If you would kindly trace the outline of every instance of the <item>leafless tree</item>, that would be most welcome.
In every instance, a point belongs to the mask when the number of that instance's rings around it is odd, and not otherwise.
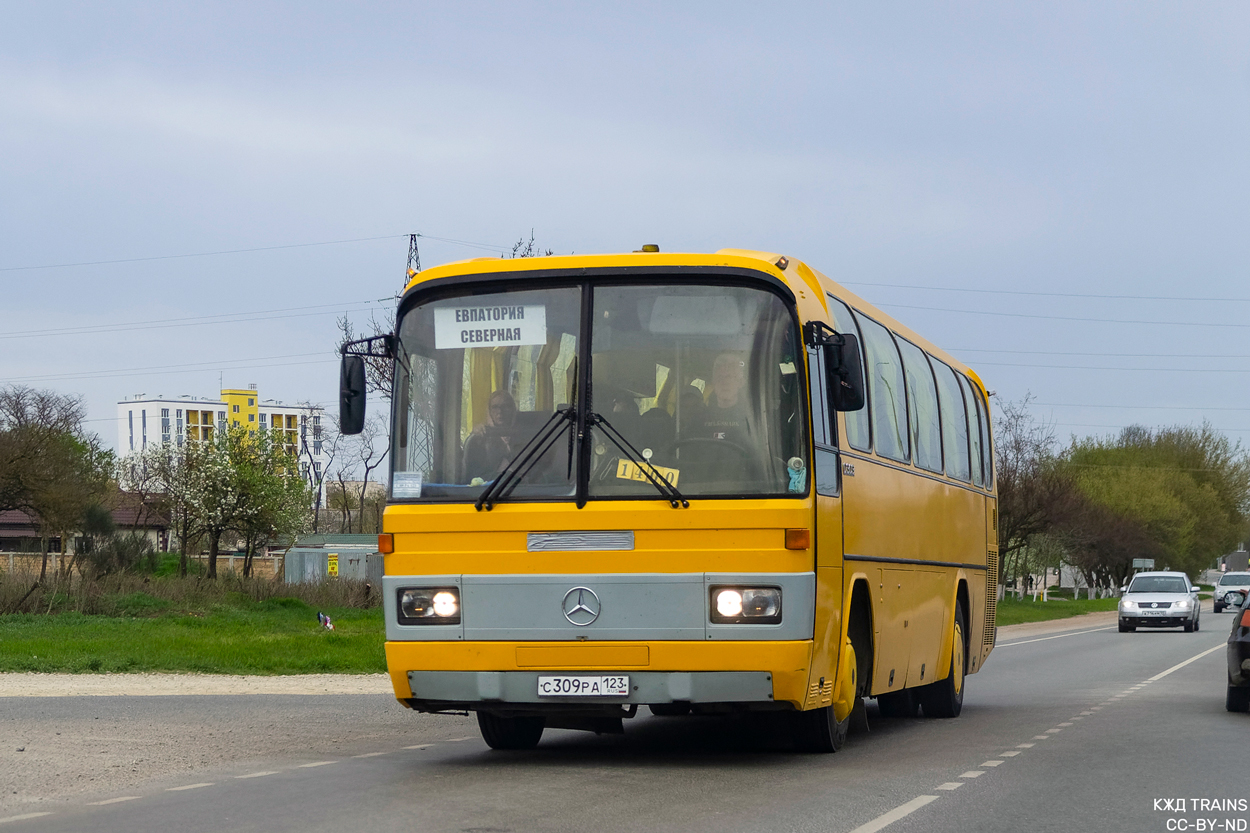
[[[1073,484],[1056,457],[1054,426],[1036,421],[1029,409],[1031,395],[1017,402],[1005,402],[1000,406],[996,421],[996,441],[998,504],[998,541],[1003,577],[1016,574],[1016,555],[1027,546],[1033,536],[1050,531],[1072,510],[1075,491]]]

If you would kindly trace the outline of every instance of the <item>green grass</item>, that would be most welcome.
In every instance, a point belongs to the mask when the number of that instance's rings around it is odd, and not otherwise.
[[[152,671],[230,674],[376,673],[385,671],[382,609],[322,608],[335,624],[335,631],[324,630],[317,621],[318,609],[295,598],[275,598],[259,601],[234,593],[225,601],[200,609],[189,609],[138,591],[114,599],[115,608],[124,615],[86,615],[72,611],[50,615],[24,613],[0,616],[0,672],[139,672]]]
[[[1118,598],[1109,598],[1089,600],[1053,599],[1047,602],[1033,602],[1030,595],[1021,601],[1009,596],[998,602],[996,622],[1000,626],[1061,619],[1092,612],[1113,611],[1118,608]]]

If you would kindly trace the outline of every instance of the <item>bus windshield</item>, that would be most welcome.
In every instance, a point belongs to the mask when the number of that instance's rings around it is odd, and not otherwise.
[[[397,501],[475,501],[536,434],[550,437],[522,469],[511,499],[572,500],[581,484],[588,499],[658,498],[655,477],[663,477],[688,497],[786,496],[807,493],[806,413],[802,400],[800,341],[795,317],[780,298],[763,288],[741,286],[634,284],[524,289],[443,297],[408,308],[399,324],[394,405],[392,496]],[[584,454],[572,439],[579,410],[589,426]],[[589,290],[589,341],[581,344],[583,294]],[[589,361],[589,397],[578,391],[579,367]]]

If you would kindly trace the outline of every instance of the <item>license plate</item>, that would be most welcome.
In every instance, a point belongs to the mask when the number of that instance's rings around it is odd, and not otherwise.
[[[1170,615],[1168,610],[1147,610],[1142,612],[1143,614],[1149,616],[1166,616]]]
[[[594,676],[538,676],[537,693],[539,697],[623,697],[629,694],[629,677],[616,675]]]

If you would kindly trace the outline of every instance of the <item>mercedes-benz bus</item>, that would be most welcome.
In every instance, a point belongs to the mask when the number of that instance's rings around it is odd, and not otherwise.
[[[547,727],[615,732],[643,706],[658,715],[783,711],[800,749],[835,752],[869,697],[883,715],[958,716],[966,677],[982,667],[994,644],[997,571],[996,503],[987,392],[977,374],[944,351],[802,262],[776,254],[741,250],[685,255],[646,250],[624,254],[469,260],[415,273],[401,298],[394,334],[344,346],[340,407],[343,432],[359,431],[365,408],[364,358],[393,358],[389,497],[381,537],[387,666],[398,702],[419,712],[475,712],[485,742],[497,749],[533,748]]]

